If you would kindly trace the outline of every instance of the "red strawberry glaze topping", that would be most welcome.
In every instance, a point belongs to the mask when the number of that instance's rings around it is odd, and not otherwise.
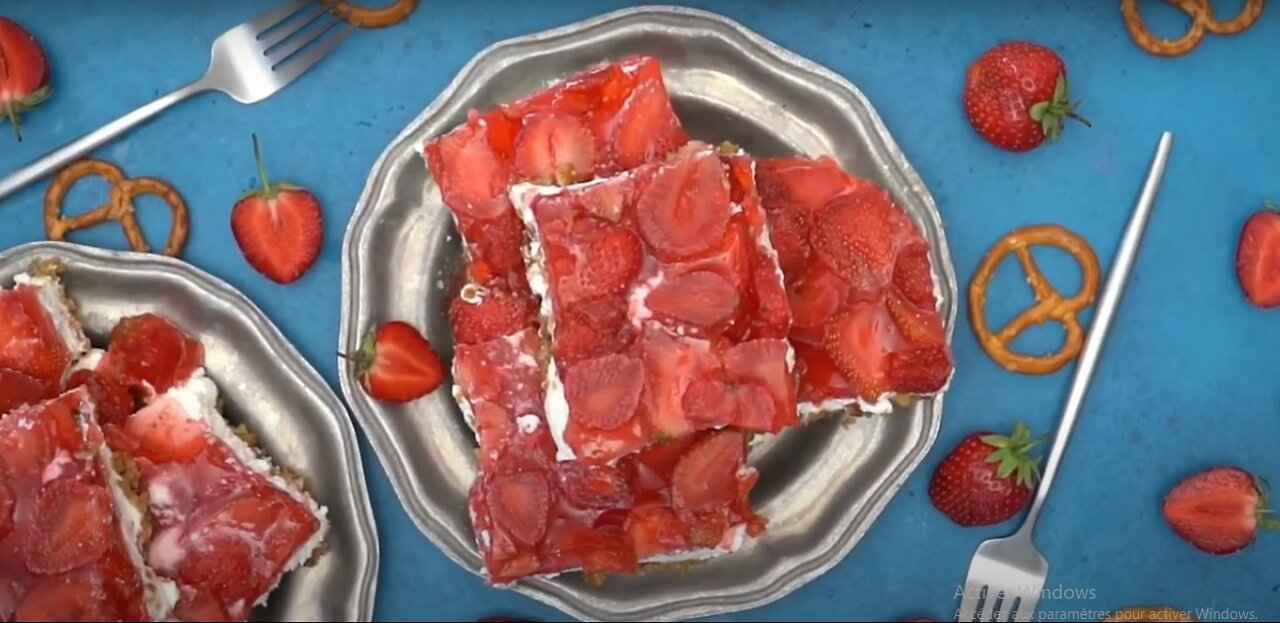
[[[86,390],[74,390],[52,400],[19,409],[0,420],[0,573],[5,590],[0,591],[0,620],[147,620],[167,614],[167,608],[158,604],[149,610],[143,570],[134,565],[129,552],[138,546],[128,541],[117,512],[118,499],[110,490],[111,469],[103,452],[103,435],[93,418],[94,402]]]
[[[522,225],[508,198],[509,185],[520,182],[568,184],[608,175],[663,157],[688,140],[671,106],[658,62],[651,57],[633,56],[614,63],[605,63],[587,68],[525,98],[484,111],[471,111],[465,124],[427,143],[424,152],[429,170],[441,189],[443,200],[455,218],[472,262],[482,264],[484,273],[501,277],[514,291],[525,291],[524,261],[520,251],[524,238]]]
[[[940,391],[949,380],[954,366],[935,294],[935,278],[930,264],[928,243],[908,217],[883,190],[840,169],[832,158],[787,157],[761,161],[758,168],[759,193],[771,227],[770,234],[781,259],[794,320],[790,336],[796,352],[801,410],[825,410],[824,402],[857,400],[865,410],[888,407],[883,398],[894,394],[927,395]]]
[[[73,358],[81,353],[71,351],[80,345],[67,343],[59,333],[51,311],[43,304],[40,286],[20,283],[10,290],[0,290],[0,368],[22,374],[39,383],[43,389],[39,398],[49,398],[55,396],[61,388],[62,379]]]
[[[612,178],[551,193],[529,187],[517,188],[517,208],[538,239],[534,284],[551,316],[554,369],[550,404],[567,408],[567,421],[560,420],[560,459],[575,458],[595,464],[611,463],[656,441],[677,438],[694,431],[729,426],[774,433],[796,422],[794,384],[787,341],[791,315],[777,258],[768,242],[766,219],[755,190],[752,160],[742,155],[725,155],[701,143],[691,143],[664,162],[646,165]]]

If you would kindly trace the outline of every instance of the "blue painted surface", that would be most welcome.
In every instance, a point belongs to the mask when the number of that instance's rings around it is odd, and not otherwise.
[[[1162,60],[1136,49],[1122,25],[1117,2],[701,2],[850,78],[868,95],[931,190],[944,215],[962,288],[987,247],[1010,228],[1037,222],[1058,222],[1086,235],[1107,267],[1160,130],[1173,130],[1177,138],[1166,182],[1090,398],[1038,534],[1052,568],[1048,586],[1084,592],[1042,602],[1042,617],[1097,619],[1088,613],[1148,602],[1219,610],[1216,617],[1280,617],[1280,536],[1264,534],[1253,548],[1227,559],[1200,554],[1177,539],[1159,518],[1160,499],[1177,478],[1213,463],[1232,462],[1280,480],[1280,394],[1280,311],[1256,311],[1243,300],[1232,269],[1239,227],[1267,196],[1280,199],[1280,72],[1276,68],[1280,13],[1270,7],[1253,30],[1232,38],[1209,37],[1190,57]],[[187,260],[237,285],[263,307],[335,387],[333,347],[338,325],[341,233],[372,164],[387,142],[433,99],[466,61],[488,43],[597,14],[623,2],[427,2],[409,22],[389,30],[362,33],[300,82],[272,99],[248,108],[213,94],[191,101],[98,153],[135,174],[170,179],[190,202],[194,222]],[[1013,528],[963,529],[946,522],[926,501],[928,474],[946,449],[977,427],[1009,428],[1020,417],[1042,431],[1055,424],[1070,373],[1022,377],[1003,372],[979,349],[963,313],[956,334],[957,371],[936,449],[845,562],[824,577],[772,606],[720,620],[846,620],[951,615],[970,556],[980,541]],[[199,74],[214,36],[258,11],[263,2],[173,3],[9,0],[0,11],[26,25],[44,41],[53,62],[55,97],[28,117],[24,144],[0,134],[0,171],[7,171]],[[1073,91],[1095,128],[1068,127],[1061,142],[1024,156],[990,149],[969,130],[958,102],[965,64],[984,49],[1007,38],[1028,38],[1057,48],[1068,63]],[[365,454],[383,547],[378,620],[471,620],[494,614],[564,618],[511,593],[491,590],[446,560],[409,522],[366,445]],[[250,271],[234,245],[227,219],[236,197],[256,183],[249,135],[259,133],[272,177],[310,185],[324,204],[327,223],[322,260],[301,282],[285,290]],[[42,238],[39,186],[0,203],[0,248]],[[1031,297],[1010,262],[992,285],[992,323],[1009,317]],[[1047,252],[1042,263],[1064,290],[1079,282],[1072,264]],[[1176,14],[1162,6],[1147,9],[1162,32],[1173,35],[1181,25]],[[119,232],[110,227],[78,237],[81,242],[118,247]],[[144,223],[163,232],[164,208],[144,201]],[[90,185],[72,194],[74,205],[97,205],[101,188]],[[1057,335],[1050,329],[1027,337],[1031,347],[1047,347]],[[1241,3],[1218,2],[1224,15]]]

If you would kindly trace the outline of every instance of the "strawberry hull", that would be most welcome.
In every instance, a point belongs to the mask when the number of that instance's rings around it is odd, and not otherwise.
[[[939,283],[924,236],[882,188],[845,172],[832,158],[783,157],[760,161],[758,168],[759,193],[770,224],[770,234],[779,253],[794,321],[789,337],[797,353],[798,411],[805,416],[837,412],[890,413],[899,397],[931,396],[946,390],[955,367],[943,324]]]
[[[782,275],[755,188],[753,160],[736,152],[723,153],[701,143],[691,143],[665,162],[646,165],[609,179],[563,188],[522,185],[512,188],[513,201],[532,235],[527,249],[529,284],[541,301],[540,318],[551,341],[547,372],[547,414],[561,459],[608,465],[655,442],[679,438],[694,431],[732,427],[772,434],[796,423],[793,354],[787,339],[791,321]]]

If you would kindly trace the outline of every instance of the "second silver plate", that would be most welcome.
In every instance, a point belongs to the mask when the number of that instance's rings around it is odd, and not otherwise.
[[[789,154],[831,155],[850,171],[885,186],[922,229],[930,243],[939,276],[948,337],[953,332],[958,287],[937,208],[866,98],[848,81],[721,16],[685,8],[645,7],[612,13],[555,30],[498,43],[474,57],[442,95],[393,141],[375,164],[348,228],[344,249],[343,307],[339,351],[352,352],[370,325],[395,318],[420,326],[446,358],[452,340],[444,311],[462,252],[452,222],[419,152],[424,141],[462,123],[469,108],[481,109],[522,96],[564,75],[600,61],[638,53],[659,57],[679,116],[693,137],[713,143],[730,140],[759,157]],[[754,448],[751,458],[762,474],[753,501],[770,522],[768,534],[738,553],[689,570],[686,574],[659,572],[610,579],[602,586],[590,586],[577,574],[519,582],[513,589],[580,618],[594,620],[673,620],[739,611],[779,599],[830,569],[847,555],[931,447],[940,423],[942,399],[923,401],[885,417],[869,417],[843,424],[834,420],[786,433]],[[466,508],[466,494],[476,473],[474,439],[446,388],[410,405],[392,406],[368,399],[344,362],[340,370],[343,389],[408,512],[420,529],[454,561],[475,573],[482,569]]]

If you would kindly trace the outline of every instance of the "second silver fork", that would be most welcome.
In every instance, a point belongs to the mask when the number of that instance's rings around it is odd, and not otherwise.
[[[331,13],[326,5],[312,0],[293,0],[284,5],[260,15],[227,31],[214,41],[209,68],[201,78],[153,101],[94,131],[55,150],[0,180],[0,200],[94,150],[183,100],[207,91],[219,91],[246,105],[264,100],[287,86],[315,65],[357,28]]]

